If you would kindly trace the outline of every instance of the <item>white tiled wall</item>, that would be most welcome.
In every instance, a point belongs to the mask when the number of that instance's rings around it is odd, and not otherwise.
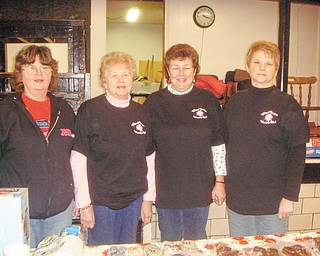
[[[294,204],[294,214],[290,218],[288,232],[300,232],[320,231],[320,184],[302,184],[299,197],[299,201]],[[214,204],[211,204],[209,214],[206,230],[207,232],[208,238],[220,238],[229,236],[229,231],[226,210],[226,205],[218,206]],[[156,242],[160,241],[160,232],[158,227],[157,216],[155,207],[153,207],[153,212],[152,223],[144,227],[143,234],[143,242]]]

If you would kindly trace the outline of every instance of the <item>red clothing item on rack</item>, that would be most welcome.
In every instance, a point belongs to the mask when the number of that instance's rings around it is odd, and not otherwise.
[[[197,75],[197,78],[195,83],[194,86],[207,90],[214,94],[218,99],[222,98],[224,94],[226,91],[226,85],[222,80],[218,80],[215,76],[211,75]]]

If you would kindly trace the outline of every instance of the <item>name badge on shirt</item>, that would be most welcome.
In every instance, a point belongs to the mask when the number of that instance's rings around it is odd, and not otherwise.
[[[37,120],[36,122],[39,128],[42,129],[48,128],[47,129],[49,128],[49,124],[48,120]]]

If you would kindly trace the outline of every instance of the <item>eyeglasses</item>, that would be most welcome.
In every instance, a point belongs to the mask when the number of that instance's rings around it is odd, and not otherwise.
[[[31,65],[27,67],[22,69],[23,70],[27,72],[27,73],[31,75],[35,75],[39,72],[41,71],[42,74],[47,75],[51,73],[52,71],[51,67],[47,66],[40,66],[40,70],[37,66]]]

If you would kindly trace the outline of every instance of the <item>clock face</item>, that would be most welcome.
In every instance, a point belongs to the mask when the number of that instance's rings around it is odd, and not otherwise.
[[[196,25],[202,28],[207,28],[211,26],[214,23],[215,19],[215,14],[212,8],[208,6],[200,6],[194,11],[193,15],[193,19]]]

